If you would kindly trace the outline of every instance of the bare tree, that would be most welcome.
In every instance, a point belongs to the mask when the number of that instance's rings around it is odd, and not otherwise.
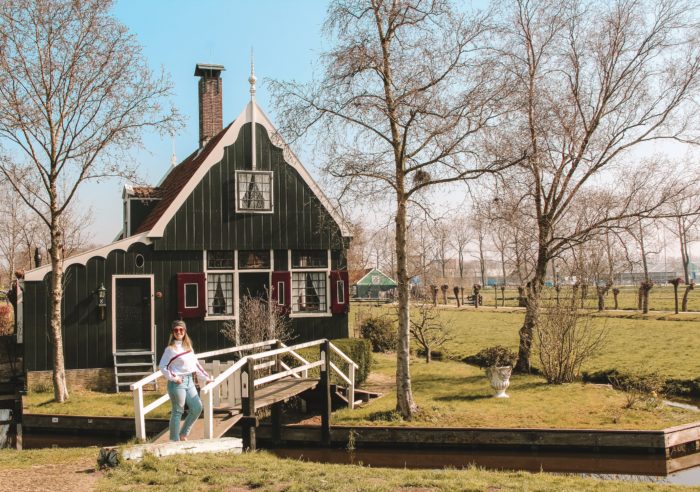
[[[513,100],[519,113],[501,127],[492,149],[497,154],[512,155],[514,146],[528,155],[527,161],[511,173],[509,183],[523,183],[526,189],[523,205],[534,219],[537,241],[537,255],[524,324],[520,331],[518,370],[529,371],[533,335],[538,324],[539,307],[549,263],[560,251],[597,233],[608,224],[626,217],[652,214],[671,196],[667,184],[672,178],[668,169],[661,174],[653,172],[646,160],[635,167],[626,157],[626,153],[644,142],[663,139],[687,140],[691,138],[693,110],[700,68],[693,16],[695,11],[679,0],[594,2],[543,0],[519,0],[507,5],[500,38],[503,65],[514,75]],[[583,222],[565,221],[573,204],[582,191],[610,196],[597,203],[610,203],[612,207],[591,207]],[[622,162],[626,163],[624,192],[605,186],[613,181],[609,172]],[[597,179],[607,174],[609,181]]]
[[[683,194],[670,202],[669,207],[669,212],[670,218],[667,224],[668,229],[678,238],[684,277],[683,278],[686,285],[681,305],[681,310],[686,313],[689,293],[694,289],[694,283],[690,276],[689,268],[690,266],[690,245],[697,240],[697,229],[700,218],[700,198],[694,193]],[[676,294],[678,286],[674,284]]]
[[[460,214],[457,214],[451,221],[450,231],[452,248],[456,251],[460,279],[464,279],[464,265],[465,261],[464,257],[466,250],[471,238],[471,230],[469,226],[469,222]]]
[[[153,76],[134,37],[110,13],[112,2],[108,0],[31,0],[24,2],[7,1],[0,4],[0,135],[8,153],[0,162],[0,171],[44,224],[50,237],[49,250],[52,272],[50,283],[50,333],[53,350],[53,378],[55,399],[61,403],[68,398],[64,369],[63,344],[61,334],[61,310],[65,240],[62,234],[61,217],[74,199],[81,184],[88,180],[111,176],[134,175],[125,152],[140,143],[140,132],[146,128],[167,129],[176,119],[176,111],[160,107],[161,98],[170,94],[171,85],[164,76]]]
[[[428,303],[423,303],[418,306],[417,315],[411,319],[411,325],[410,332],[412,336],[425,353],[425,357],[426,363],[430,363],[432,359],[432,352],[436,349],[443,347],[452,337],[447,326],[442,319],[440,312],[436,307]]]
[[[239,306],[239,319],[237,324],[235,320],[225,323],[221,333],[229,340],[236,345],[243,345],[275,339],[285,342],[291,339],[293,335],[290,321],[286,315],[280,311],[269,306],[266,298],[246,296],[241,299]]]
[[[507,168],[511,159],[484,161],[478,158],[477,135],[503,115],[504,93],[510,90],[507,78],[498,73],[490,52],[483,49],[489,41],[490,13],[478,12],[470,16],[454,9],[448,0],[406,0],[401,2],[385,0],[334,0],[329,7],[326,28],[335,45],[321,57],[325,71],[319,81],[305,85],[277,82],[272,84],[282,131],[293,137],[307,132],[313,127],[327,143],[332,157],[326,171],[345,182],[348,190],[389,192],[394,206],[399,316],[399,340],[397,352],[397,412],[409,420],[417,409],[412,393],[409,362],[409,276],[407,270],[407,219],[409,203],[418,200],[432,186],[475,178]]]

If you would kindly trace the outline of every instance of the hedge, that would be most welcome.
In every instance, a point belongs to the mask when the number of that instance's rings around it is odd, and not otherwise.
[[[672,379],[665,379],[663,392],[667,395],[672,396],[700,398],[700,378],[690,379]],[[590,373],[584,371],[581,379],[585,382],[608,384],[612,384],[617,380],[622,380],[636,376],[632,374],[621,372],[616,369],[609,369]]]

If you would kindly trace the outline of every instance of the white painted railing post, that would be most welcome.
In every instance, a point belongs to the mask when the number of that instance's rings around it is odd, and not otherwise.
[[[144,442],[146,440],[145,423],[145,418],[143,400],[143,389],[140,385],[133,393],[134,405],[134,410],[136,429],[136,437]]]
[[[351,382],[348,389],[348,393],[349,407],[351,410],[354,409],[355,398],[354,394],[355,386],[355,368],[354,364],[348,364],[349,368],[349,378]]]
[[[203,435],[204,439],[213,439],[213,393],[212,389],[204,389],[201,394],[203,402],[204,420],[204,430]]]

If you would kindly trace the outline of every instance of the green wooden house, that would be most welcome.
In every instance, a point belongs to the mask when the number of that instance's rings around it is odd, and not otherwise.
[[[371,269],[367,269],[358,273],[354,271],[351,287],[352,297],[359,299],[376,299],[383,298],[390,294],[398,285],[394,280],[376,268]]]
[[[63,310],[63,335],[66,369],[111,368],[117,365],[119,353],[144,353],[157,360],[167,341],[173,319],[185,319],[196,349],[201,352],[232,345],[221,333],[224,323],[238,323],[239,303],[243,296],[263,296],[288,314],[297,340],[347,337],[349,295],[346,253],[351,234],[334,207],[272,125],[255,100],[255,77],[251,72],[251,100],[237,118],[224,128],[222,119],[222,66],[198,64],[194,73],[199,79],[200,147],[169,171],[157,187],[125,187],[123,194],[124,210],[122,237],[109,245],[66,259]],[[52,352],[48,332],[49,312],[48,295],[51,266],[29,270],[24,278],[18,341],[23,343],[26,371],[49,370],[52,366]]]

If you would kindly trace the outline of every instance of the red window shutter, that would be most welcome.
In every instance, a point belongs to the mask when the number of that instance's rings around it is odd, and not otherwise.
[[[206,296],[206,277],[204,273],[177,273],[177,280],[178,315],[182,318],[201,318],[207,315]]]
[[[330,272],[331,294],[331,312],[335,314],[347,313],[349,310],[349,279],[348,272],[343,270],[341,271],[338,270]]]
[[[287,271],[274,271],[271,276],[272,285],[271,292],[271,303],[285,314],[289,314],[291,311],[291,272]]]

